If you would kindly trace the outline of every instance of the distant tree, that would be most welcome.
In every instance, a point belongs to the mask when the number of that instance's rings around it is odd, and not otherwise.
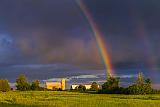
[[[20,75],[16,80],[16,84],[17,90],[24,91],[30,90],[30,86],[28,82],[26,77],[24,76],[26,75]]]
[[[51,88],[53,89],[50,91],[62,91],[62,88],[60,88],[55,86]]]
[[[75,89],[76,90],[78,91],[78,87],[80,86],[76,86]]]
[[[134,84],[128,87],[128,94],[134,94],[134,95],[138,94],[142,94],[141,89],[141,87],[139,85],[135,84]]]
[[[153,90],[151,86],[152,84],[151,80],[149,78],[145,80],[145,81],[144,83],[144,78],[142,73],[140,72],[137,77],[137,79],[136,83],[128,87],[128,93],[131,94],[150,94],[152,91]]]
[[[0,91],[5,92],[6,92],[11,90],[8,80],[0,80]]]
[[[31,90],[36,90],[36,91],[40,90],[40,85],[39,87],[40,83],[39,80],[34,80],[33,82],[32,80],[31,88],[30,86]]]
[[[131,94],[135,95],[144,94],[160,94],[160,90],[152,89],[152,83],[151,79],[148,78],[146,79],[145,80],[141,71],[140,73],[138,73],[136,82],[130,86],[126,88],[120,87],[119,86],[119,78],[115,78],[110,76],[107,80],[107,82],[105,82],[102,86],[102,90],[99,90],[98,93],[116,94]]]
[[[53,91],[57,91],[59,89],[55,86],[53,86],[52,89]]]
[[[146,84],[151,85],[152,85],[152,83],[151,79],[147,78],[145,81]]]
[[[144,83],[143,73],[141,72],[139,72],[137,78],[136,84],[139,85],[145,84]]]
[[[151,79],[147,78],[145,81],[145,87],[146,85],[145,90],[147,94],[150,94],[151,93],[153,89],[152,88],[152,83]]]
[[[91,86],[91,90],[97,91],[99,88],[98,84],[95,82],[93,82]]]
[[[83,85],[79,85],[79,86],[75,88],[79,91],[86,91],[86,87]]]
[[[70,90],[73,90],[72,86],[71,85]]]
[[[102,86],[103,91],[104,90],[106,89],[109,90],[107,89],[111,90],[114,89],[119,88],[119,78],[111,77],[110,76],[107,80],[107,82],[105,82]]]

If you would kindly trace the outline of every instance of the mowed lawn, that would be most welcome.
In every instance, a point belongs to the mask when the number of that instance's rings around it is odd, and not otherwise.
[[[0,93],[0,107],[160,107],[160,95],[117,95],[99,94],[90,94],[86,93],[68,92],[50,92],[46,91],[38,92],[20,92],[16,91],[18,92],[12,92]]]

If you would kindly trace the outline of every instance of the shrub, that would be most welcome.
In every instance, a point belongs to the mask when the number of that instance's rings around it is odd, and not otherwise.
[[[8,80],[0,80],[0,91],[5,92],[6,92],[11,90]]]
[[[132,85],[126,88],[125,88],[120,87],[119,89],[119,78],[110,77],[107,79],[107,83],[106,81],[102,86],[102,90],[99,90],[99,93],[116,94],[131,94],[135,95],[142,94],[159,94],[160,92],[160,90],[158,90],[152,89],[152,83],[151,79],[147,78],[145,81],[142,73],[139,73],[137,77],[137,78],[136,82]]]
[[[30,90],[30,86],[28,82],[27,83],[27,79],[24,75],[20,75],[16,80],[16,84],[17,90],[24,91]]]
[[[107,79],[107,83],[106,81],[102,86],[102,90],[110,90],[119,88],[119,78],[110,77]]]
[[[62,89],[60,88],[54,87],[53,86],[52,91],[62,91]]]
[[[75,90],[80,91],[86,91],[86,87],[84,85],[80,85],[76,87]]]
[[[144,83],[143,74],[141,73],[139,73],[137,79],[136,84],[134,84],[128,87],[128,93],[131,94],[151,94],[153,89],[152,88],[151,86],[152,84],[151,80],[149,78],[145,80],[145,81]]]
[[[114,94],[120,94],[122,92],[122,88],[119,88],[119,78],[111,77],[111,76],[107,79],[107,83],[106,81],[102,86],[102,90],[98,92],[101,93]]]
[[[33,80],[30,88],[32,89],[30,90],[34,90],[39,91],[40,89],[39,83],[40,84],[39,80],[34,80],[34,82]]]
[[[97,91],[99,88],[98,84],[95,82],[93,82],[91,86],[91,89],[89,90]]]
[[[136,84],[132,84],[134,85],[128,87],[128,93],[131,94],[138,94],[136,95],[141,94],[151,94],[152,90],[153,89],[149,86],[147,85],[149,84],[144,84],[140,85]]]

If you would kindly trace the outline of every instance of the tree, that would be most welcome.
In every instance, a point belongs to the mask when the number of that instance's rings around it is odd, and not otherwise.
[[[121,89],[119,87],[119,78],[116,78],[111,76],[107,79],[107,83],[106,81],[102,86],[102,90],[98,92],[103,93],[116,94],[120,94],[121,93]]]
[[[36,91],[40,90],[40,85],[39,87],[40,83],[39,80],[34,80],[33,82],[32,80],[31,89],[32,90],[38,90]]]
[[[95,82],[93,82],[91,86],[91,90],[97,91],[99,88],[98,84]]]
[[[72,86],[71,85],[70,90],[73,90]]]
[[[80,86],[76,86],[75,89],[76,90],[78,91],[78,87]]]
[[[16,84],[17,90],[24,91],[30,90],[30,86],[28,82],[26,77],[24,76],[26,75],[20,75],[16,80]]]
[[[146,84],[151,85],[152,85],[152,83],[151,79],[147,78],[145,81]]]
[[[105,89],[103,90],[107,89],[111,90],[114,89],[119,88],[119,78],[111,77],[110,76],[107,80],[107,82],[106,82],[102,85],[102,89]]]
[[[145,84],[144,83],[143,73],[141,72],[139,72],[137,78],[137,82],[135,82],[139,85]]]
[[[151,83],[152,85],[152,83],[150,79],[149,78],[145,80],[145,83],[144,81],[143,74],[140,72],[137,77],[137,79],[136,83],[128,87],[128,93],[131,94],[150,94],[152,91]]]
[[[86,87],[83,85],[79,85],[78,87],[78,91],[86,91]]]
[[[0,80],[0,91],[5,92],[6,92],[11,90],[8,80]]]
[[[147,78],[145,81],[146,87],[145,89],[147,94],[151,93],[152,91],[152,83],[151,79]]]

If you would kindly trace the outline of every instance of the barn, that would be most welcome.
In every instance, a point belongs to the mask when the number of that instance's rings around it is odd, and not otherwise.
[[[65,90],[65,79],[62,79],[61,82],[55,82],[47,81],[46,83],[46,87],[47,89],[51,89],[52,90],[54,88],[60,89],[59,88],[63,90]]]

